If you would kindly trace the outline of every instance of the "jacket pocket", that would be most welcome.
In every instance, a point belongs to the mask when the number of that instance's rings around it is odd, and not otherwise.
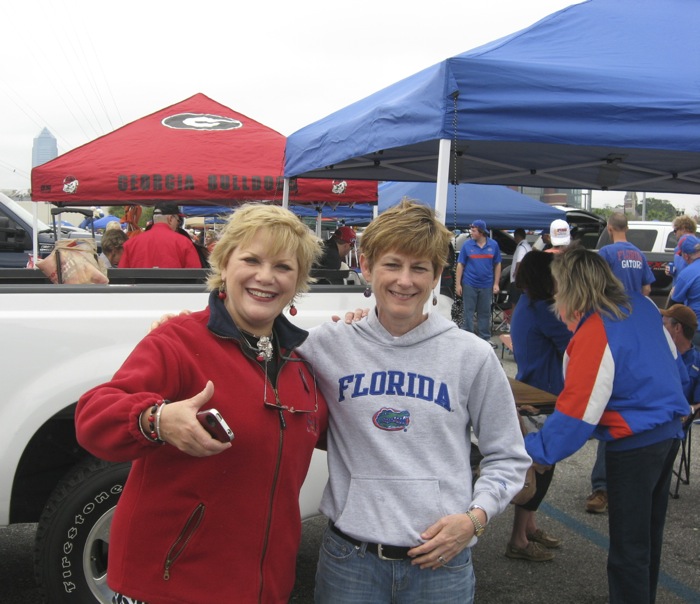
[[[163,580],[170,580],[170,572],[174,564],[182,554],[197,531],[203,518],[205,511],[205,504],[199,503],[190,515],[179,534],[167,552],[164,568],[164,573]]]

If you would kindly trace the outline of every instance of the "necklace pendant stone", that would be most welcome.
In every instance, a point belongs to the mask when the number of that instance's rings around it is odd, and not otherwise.
[[[257,346],[259,353],[257,357],[257,361],[271,361],[273,354],[273,348],[271,338],[267,336],[261,336],[258,341]]]

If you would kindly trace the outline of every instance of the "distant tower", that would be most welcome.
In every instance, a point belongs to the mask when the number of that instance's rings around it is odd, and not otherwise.
[[[58,154],[57,149],[57,139],[51,134],[47,128],[43,128],[39,135],[35,138],[34,138],[32,150],[32,167],[35,167],[45,163],[50,160],[56,158]]]
[[[638,200],[636,192],[627,192],[624,197],[624,214],[632,216],[636,216],[636,211]]]

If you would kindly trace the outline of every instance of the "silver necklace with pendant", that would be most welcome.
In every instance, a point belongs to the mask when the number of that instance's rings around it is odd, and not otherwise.
[[[268,362],[272,359],[274,352],[273,342],[274,334],[273,332],[270,336],[259,336],[245,331],[239,328],[244,336],[244,340],[250,349],[257,353],[256,356],[256,360],[260,362]],[[251,344],[246,336],[249,336],[258,340],[255,347]]]

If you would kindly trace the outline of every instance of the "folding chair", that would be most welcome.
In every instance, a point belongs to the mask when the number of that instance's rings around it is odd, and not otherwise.
[[[696,412],[688,416],[684,422],[683,426],[684,436],[680,445],[680,458],[678,468],[673,470],[673,474],[676,478],[675,487],[672,487],[671,493],[671,497],[675,499],[679,499],[679,487],[681,483],[687,485],[689,484],[690,474],[691,451],[692,439],[692,430],[693,422],[698,414],[698,410]]]
[[[503,359],[505,354],[505,350],[508,349],[511,355],[515,352],[514,351],[512,341],[510,334],[502,334],[498,336],[501,343],[501,358]]]
[[[509,300],[509,296],[507,292],[503,292],[494,295],[492,306],[492,321],[491,328],[492,332],[504,332],[506,333],[510,331],[510,321],[513,310],[512,305]]]

